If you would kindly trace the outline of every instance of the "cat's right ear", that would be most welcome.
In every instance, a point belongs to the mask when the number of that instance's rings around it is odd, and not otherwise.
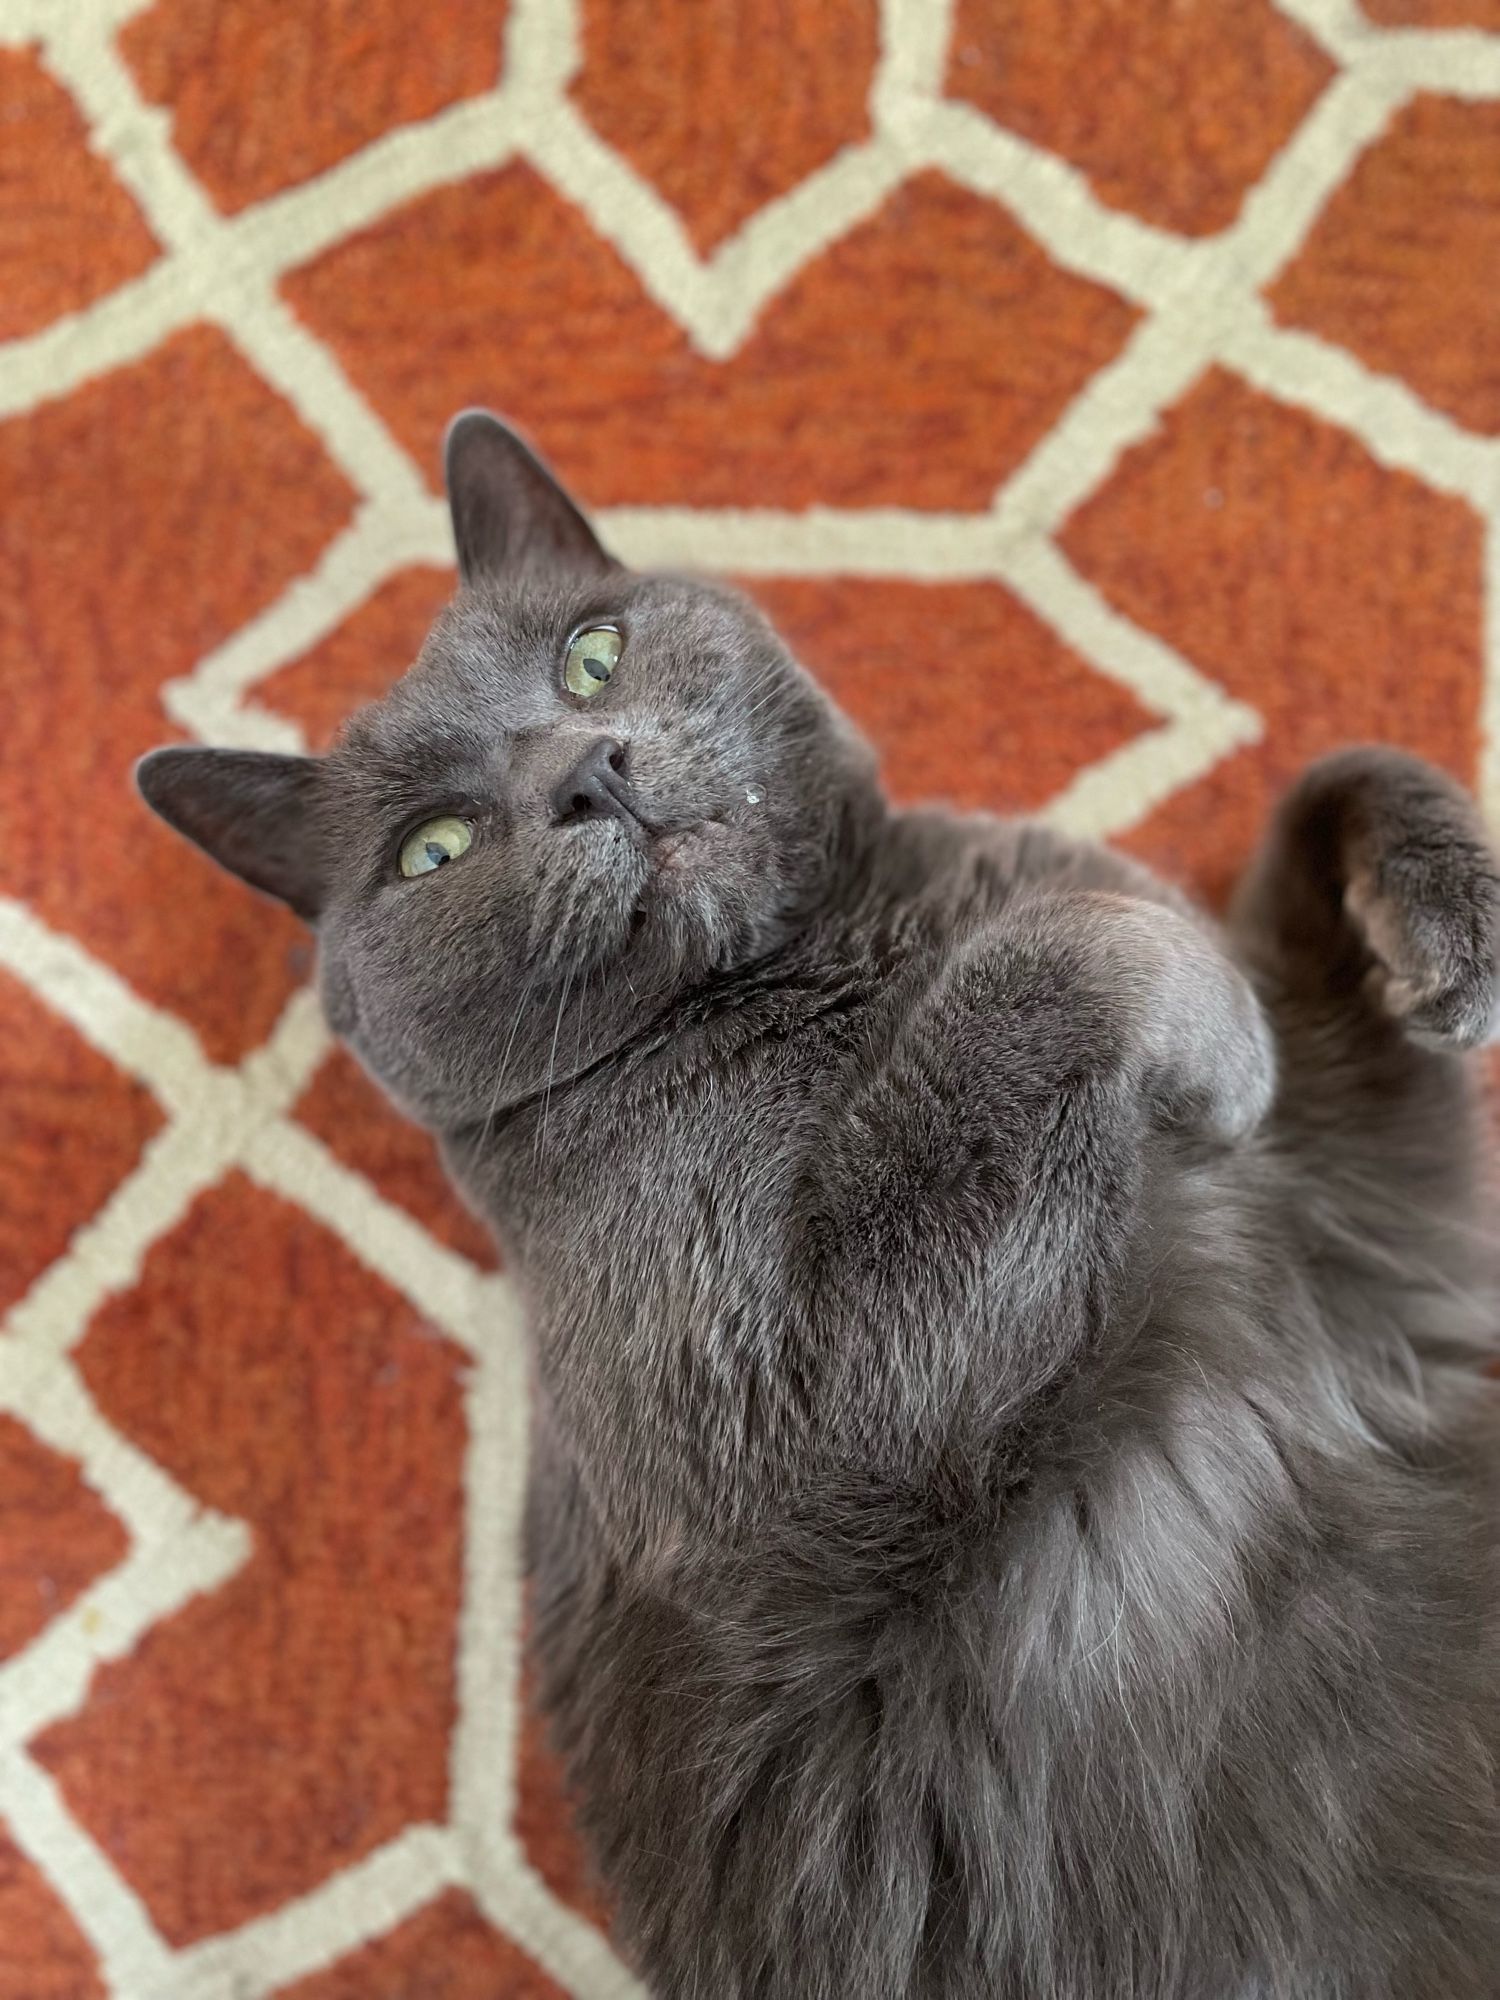
[[[470,409],[457,416],[450,425],[444,443],[445,476],[460,573],[465,583],[526,567],[605,573],[620,567],[602,546],[582,512],[543,463],[517,435],[486,410]]]
[[[308,922],[316,921],[327,889],[316,807],[323,760],[309,757],[195,747],[167,747],[146,754],[135,767],[135,781],[143,798],[166,822],[240,879],[285,903]]]

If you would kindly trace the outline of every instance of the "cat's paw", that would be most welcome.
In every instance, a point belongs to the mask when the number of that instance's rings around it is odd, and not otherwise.
[[[1500,962],[1500,872],[1471,801],[1448,779],[1419,760],[1398,753],[1370,751],[1352,756],[1347,771],[1353,804],[1345,853],[1344,912],[1371,957],[1366,990],[1417,1042],[1440,1048],[1472,1048],[1492,1037],[1497,1024],[1497,966]]]

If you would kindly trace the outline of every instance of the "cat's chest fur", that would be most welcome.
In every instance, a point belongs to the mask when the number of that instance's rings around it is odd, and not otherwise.
[[[903,1394],[893,1315],[841,1288],[815,1298],[819,1224],[838,1230],[845,1254],[876,1199],[907,1209],[909,1168],[878,1166],[886,1185],[844,1175],[831,1205],[824,1168],[833,1149],[864,1133],[862,1095],[918,1021],[928,1050],[972,1060],[975,1024],[949,1026],[932,1003],[956,961],[1000,919],[1020,888],[1065,869],[1112,888],[1129,865],[1063,848],[1043,831],[915,817],[893,838],[882,895],[811,933],[790,958],[762,966],[700,997],[641,1041],[528,1105],[479,1142],[448,1146],[448,1163],[476,1206],[493,1221],[523,1294],[541,1396],[616,1548],[645,1551],[684,1533],[723,1532],[776,1515],[790,1495],[833,1478],[906,1479],[921,1449]],[[944,1218],[944,1267],[958,1270],[975,1251],[963,1311],[983,1322],[989,1297],[980,1257],[994,1218],[984,1206]],[[929,1299],[900,1315],[899,1338],[926,1353],[948,1349]],[[926,1179],[949,1171],[940,1118]],[[858,1436],[836,1421],[845,1401],[860,1408]]]
[[[481,1159],[451,1158],[477,1205],[500,1220],[503,1248],[522,1290],[542,1395],[563,1406],[570,1447],[603,1514],[639,1529],[686,1509],[718,1517],[787,1466],[774,1464],[790,1404],[813,1392],[798,1294],[798,1226],[826,1133],[843,1113],[874,1057],[937,974],[940,959],[920,951],[899,962],[862,953],[788,989],[751,991],[712,1020],[691,1025],[671,1046],[591,1077],[529,1116]]]

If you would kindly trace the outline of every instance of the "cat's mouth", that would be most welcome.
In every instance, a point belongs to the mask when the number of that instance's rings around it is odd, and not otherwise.
[[[574,833],[576,843],[561,869],[550,870],[531,923],[533,947],[558,970],[568,969],[573,977],[584,967],[607,963],[621,953],[660,952],[675,960],[719,923],[719,885],[732,828],[719,817],[647,819],[634,815],[598,820]]]
[[[710,858],[727,830],[721,821],[709,818],[691,824],[659,830],[650,842],[650,854],[657,873],[668,878],[682,874]]]
[[[639,859],[633,865],[645,864],[643,891],[656,879],[668,884],[710,864],[729,830],[722,820],[710,816],[693,820],[655,820],[634,816],[629,822],[616,821],[611,824],[622,832]]]
[[[720,820],[709,819],[653,829],[644,845],[647,869],[637,891],[628,923],[628,938],[633,943],[649,922],[653,904],[670,905],[698,882],[704,869],[712,866],[717,851],[728,830]]]
[[[705,894],[713,897],[724,862],[729,829],[720,819],[709,817],[689,822],[679,822],[655,829],[643,845],[644,869],[633,900],[632,935],[654,911],[675,923],[691,910],[701,909]]]

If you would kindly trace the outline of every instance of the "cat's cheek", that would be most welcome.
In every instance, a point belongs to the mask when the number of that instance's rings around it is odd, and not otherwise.
[[[326,1019],[333,1032],[348,1041],[355,1038],[359,1020],[359,1014],[352,981],[343,965],[324,963],[320,970],[321,1000]]]

